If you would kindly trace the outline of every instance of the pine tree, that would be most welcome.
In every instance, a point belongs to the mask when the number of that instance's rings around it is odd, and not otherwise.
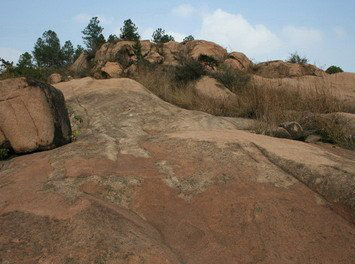
[[[154,42],[157,43],[165,43],[170,41],[174,41],[174,37],[170,35],[166,34],[165,35],[165,30],[161,29],[163,28],[158,28],[155,32],[154,30],[152,37]]]
[[[101,46],[101,45],[105,43],[105,39],[102,33],[102,32],[104,28],[99,25],[100,21],[99,21],[98,17],[93,17],[90,21],[88,25],[82,32],[84,36],[83,37],[84,42],[87,48],[87,50],[90,54],[94,54]]]
[[[135,41],[139,40],[140,38],[140,36],[137,30],[139,30],[138,29],[131,19],[129,19],[124,21],[124,26],[119,30],[121,30],[120,39],[124,40]]]
[[[64,45],[61,50],[62,52],[62,57],[64,65],[69,65],[73,63],[74,61],[74,57],[75,53],[74,48],[71,42],[72,41],[66,41]]]
[[[61,67],[63,63],[61,50],[60,41],[56,33],[52,30],[48,30],[43,33],[42,38],[38,38],[37,42],[35,44],[33,54],[35,60],[38,67]]]
[[[20,69],[31,68],[34,66],[33,63],[33,56],[28,52],[24,52],[20,57],[18,62],[16,66]]]

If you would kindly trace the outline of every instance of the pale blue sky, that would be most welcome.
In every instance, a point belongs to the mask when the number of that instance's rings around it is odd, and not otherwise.
[[[131,18],[136,24],[143,39],[150,38],[152,31],[160,26],[179,40],[186,35],[193,34],[195,37],[215,41],[229,50],[241,51],[256,62],[274,59],[285,59],[294,51],[306,56],[310,62],[325,68],[331,65],[338,65],[346,71],[355,71],[355,0],[282,0],[265,0],[243,1],[239,0],[201,1],[156,0],[148,1],[122,1],[108,0],[104,1],[82,0],[0,0],[2,10],[0,28],[0,56],[10,60],[16,60],[19,54],[26,51],[31,51],[36,40],[46,30],[51,29],[57,32],[62,43],[67,40],[71,40],[75,44],[82,44],[81,35],[81,30],[85,27],[92,16],[99,16],[105,29],[105,37],[112,33],[118,33],[124,19]]]

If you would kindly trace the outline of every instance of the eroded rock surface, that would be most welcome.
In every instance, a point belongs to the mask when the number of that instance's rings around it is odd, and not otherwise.
[[[355,253],[355,229],[351,221],[354,210],[354,193],[355,161],[350,154],[337,153],[305,143],[253,134],[236,129],[238,120],[216,117],[200,112],[183,110],[162,101],[136,82],[129,79],[96,80],[85,78],[55,85],[64,93],[68,104],[83,121],[78,140],[61,148],[20,157],[0,163],[0,254],[2,262],[19,263],[176,263],[206,264],[225,263],[352,263]]]

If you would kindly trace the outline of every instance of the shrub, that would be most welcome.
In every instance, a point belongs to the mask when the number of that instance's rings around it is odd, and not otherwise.
[[[336,66],[330,66],[326,71],[326,73],[331,74],[333,74],[343,72],[343,71],[340,67]]]
[[[217,80],[227,88],[233,92],[238,92],[245,88],[247,86],[250,79],[250,76],[242,72],[237,71],[234,69],[226,65],[221,65],[218,69],[217,71],[213,72],[210,73],[211,77],[215,78]]]
[[[303,58],[299,56],[297,52],[296,52],[292,54],[291,54],[287,61],[287,62],[292,63],[304,64],[308,63],[308,59],[305,57],[303,57]]]
[[[198,79],[202,76],[206,74],[206,71],[203,65],[198,61],[191,58],[183,58],[180,62],[180,66],[176,66],[175,73],[175,79],[180,82],[187,83]]]

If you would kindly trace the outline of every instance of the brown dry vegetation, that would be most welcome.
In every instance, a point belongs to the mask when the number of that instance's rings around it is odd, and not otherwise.
[[[197,95],[194,89],[195,81],[186,82],[176,79],[176,68],[156,65],[143,64],[139,66],[139,72],[133,78],[142,84],[159,97],[168,102],[186,109],[203,111],[218,116],[239,117],[252,118],[261,121],[259,126],[255,132],[265,134],[269,134],[272,129],[278,126],[281,122],[294,121],[299,122],[304,129],[318,134],[323,136],[324,141],[337,144],[343,147],[351,149],[355,149],[355,140],[351,134],[348,125],[348,121],[339,116],[334,115],[330,116],[325,114],[339,112],[344,112],[355,113],[355,109],[349,105],[345,104],[335,97],[329,89],[313,90],[306,91],[300,87],[296,90],[291,90],[286,87],[257,87],[250,84],[248,75],[244,73],[237,73],[233,76],[228,69],[220,67],[217,71],[201,73],[210,75],[223,82],[229,84],[228,88],[236,94],[235,97],[224,100],[215,100]]]

